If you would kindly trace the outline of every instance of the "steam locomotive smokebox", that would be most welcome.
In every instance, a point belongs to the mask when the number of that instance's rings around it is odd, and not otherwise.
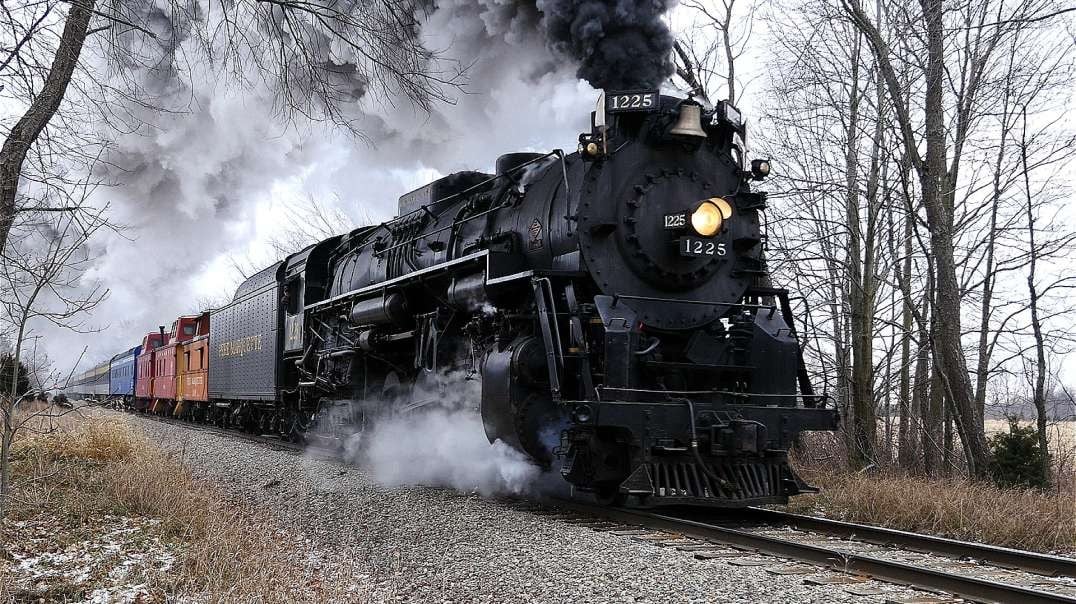
[[[519,152],[501,155],[496,162],[496,173],[499,177],[505,175],[514,169],[544,156],[544,154],[536,153]],[[526,171],[525,169],[512,173],[510,177],[514,180],[519,180]]]
[[[470,171],[465,171],[452,174],[405,194],[399,198],[399,216],[413,212],[424,206],[431,206],[431,211],[438,203],[451,201],[450,197],[468,190],[493,177],[492,175],[480,172]]]

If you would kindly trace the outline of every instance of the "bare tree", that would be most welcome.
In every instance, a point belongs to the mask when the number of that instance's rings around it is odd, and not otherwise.
[[[0,74],[6,87],[19,92],[9,96],[15,106],[23,105],[21,117],[8,128],[0,155],[0,250],[4,249],[15,216],[23,205],[19,190],[28,180],[53,181],[55,174],[29,175],[26,168],[27,155],[43,141],[60,149],[76,135],[60,126],[82,127],[96,120],[130,132],[140,117],[122,109],[125,104],[152,110],[161,92],[133,72],[152,73],[154,82],[167,81],[202,63],[240,85],[263,83],[274,92],[282,118],[329,121],[360,136],[356,101],[370,95],[390,104],[399,99],[425,110],[440,102],[451,102],[451,94],[462,84],[462,68],[423,46],[419,35],[423,13],[416,3],[405,0],[380,0],[359,3],[303,2],[248,0],[206,7],[196,0],[177,0],[161,5],[146,1],[98,3],[94,0],[42,0],[0,10],[0,39],[6,56],[0,59]],[[82,60],[84,47],[96,51],[122,85],[113,84],[106,74],[93,72]],[[90,107],[97,117],[55,125],[65,111]],[[77,102],[64,102],[71,90],[79,92]],[[57,24],[63,23],[63,33],[54,32]]]
[[[728,102],[735,104],[739,96],[736,62],[744,53],[753,30],[756,7],[752,0],[721,0],[718,6],[713,3],[696,0],[686,0],[681,4],[698,15],[690,29],[701,34],[699,38],[706,42],[696,43],[692,35],[692,43],[680,46],[689,57],[689,62],[695,66],[699,85],[707,91],[716,91],[715,80],[723,80],[726,86]]]
[[[287,226],[270,239],[269,245],[279,258],[296,252],[308,246],[334,236],[343,234],[363,225],[372,224],[373,220],[369,215],[363,214],[357,220],[341,209],[339,201],[333,206],[312,196],[303,201],[293,200],[282,203],[278,211],[286,217]]]
[[[1049,451],[1047,437],[1049,414],[1047,407],[1049,370],[1047,357],[1051,339],[1045,328],[1047,317],[1043,311],[1044,295],[1052,290],[1056,293],[1076,289],[1076,276],[1066,275],[1055,277],[1051,283],[1044,285],[1039,270],[1043,256],[1051,254],[1051,249],[1069,249],[1076,240],[1076,231],[1063,232],[1060,238],[1055,238],[1054,245],[1042,240],[1042,228],[1038,214],[1043,205],[1042,200],[1049,197],[1050,178],[1041,179],[1033,190],[1033,173],[1035,169],[1068,162],[1076,153],[1076,137],[1058,142],[1055,137],[1049,137],[1050,125],[1035,134],[1053,139],[1047,150],[1047,161],[1036,162],[1037,166],[1029,160],[1036,137],[1028,132],[1028,113],[1025,105],[1021,110],[1021,128],[1018,143],[1026,222],[1028,308],[1033,339],[1034,361],[1028,364],[1034,367],[1026,372],[1032,389],[1032,401],[1036,414],[1036,427],[1042,452]],[[1049,455],[1043,455],[1043,476],[1049,481],[1051,472]]]
[[[344,234],[360,226],[372,224],[374,219],[364,213],[356,219],[343,210],[339,204],[331,205],[314,197],[308,197],[305,201],[285,200],[273,210],[285,217],[286,226],[273,235],[267,242],[268,249],[265,254],[229,254],[228,261],[235,278],[224,290],[212,296],[198,300],[194,310],[216,307],[231,299],[232,293],[245,280],[272,263],[300,251],[306,247],[332,237]]]
[[[62,386],[62,380],[41,377],[48,372],[40,364],[37,354],[27,355],[27,343],[33,340],[35,327],[44,324],[71,331],[85,331],[84,319],[109,293],[97,287],[85,288],[81,282],[85,269],[92,260],[87,254],[86,243],[100,230],[116,228],[107,220],[107,207],[95,208],[85,203],[89,188],[77,192],[78,197],[66,200],[60,205],[69,209],[59,212],[46,210],[20,212],[18,221],[13,225],[7,248],[0,258],[0,331],[12,344],[12,376],[5,376],[4,383],[10,383],[11,389],[0,393],[0,518],[6,513],[11,492],[11,447],[17,432],[36,414],[27,412],[20,417],[16,412],[20,397],[17,387],[19,366],[29,364],[34,367],[34,377],[41,391]]]
[[[804,293],[803,312],[825,310],[812,320],[817,329],[807,352],[841,407],[850,462],[856,465],[890,462],[891,400],[897,399],[897,459],[903,468],[952,473],[964,465],[976,477],[987,471],[983,405],[993,378],[1016,372],[1024,358],[1036,356],[1028,288],[1012,278],[1027,273],[1030,257],[1015,129],[1021,122],[1014,110],[1030,102],[1055,135],[1051,156],[1041,135],[1028,161],[1041,185],[1043,170],[1058,169],[1069,135],[1058,122],[1072,75],[1072,49],[1043,44],[1043,25],[1032,28],[1024,18],[1000,26],[998,16],[1041,14],[1048,0],[964,2],[948,5],[943,16],[930,1],[918,6],[879,0],[865,6],[847,0],[839,8],[791,0],[771,10],[769,46],[790,60],[769,63],[771,85],[763,135],[754,138],[777,161],[770,245],[774,273]],[[1053,228],[1048,239],[1038,221],[1035,254],[1039,263],[1039,290],[1053,285],[1065,257],[1066,234]],[[1038,296],[1050,309],[1039,313],[1046,325],[1067,307],[1061,299]],[[1035,215],[1045,212],[1047,196],[1035,191]],[[880,411],[884,446],[872,443]],[[1049,331],[1048,349],[1060,350],[1057,330]],[[974,381],[969,375],[967,358],[974,358]],[[965,464],[952,457],[959,450]]]
[[[9,131],[0,150],[0,251],[5,249],[9,233],[17,212],[18,187],[27,155],[44,130],[46,126],[59,109],[79,60],[95,5],[95,0],[73,0],[51,65],[41,87],[22,116]],[[40,22],[48,17],[52,7],[46,6],[41,16],[34,19],[35,24],[25,29],[3,65],[22,61],[20,54],[30,38],[37,34]],[[5,10],[5,14],[10,16],[12,12]]]
[[[929,226],[930,250],[935,263],[934,328],[932,343],[939,380],[963,444],[965,460],[972,475],[981,476],[986,472],[989,458],[981,417],[977,410],[961,341],[961,290],[956,253],[958,233],[954,207],[965,145],[979,115],[981,90],[1000,43],[1015,32],[1012,27],[985,28],[991,7],[1003,12],[1003,5],[991,6],[987,3],[962,5],[958,14],[967,30],[964,36],[953,36],[958,41],[955,53],[946,53],[947,24],[945,8],[941,0],[921,0],[917,14],[905,10],[907,26],[920,33],[916,36],[900,36],[896,51],[875,19],[868,16],[858,0],[842,0],[842,7],[851,23],[865,35],[892,99],[905,99],[909,84],[900,80],[895,63],[912,57],[920,72],[914,82],[923,86],[922,128],[913,114],[912,107],[895,102],[894,115],[906,155],[920,183],[920,193]],[[1025,17],[1041,4],[1031,0],[1016,6],[1017,15]],[[947,73],[957,72],[955,94],[949,94],[951,82],[947,81]],[[948,108],[947,95],[952,99]],[[914,54],[921,51],[925,57]]]
[[[825,309],[828,315],[822,323],[821,346],[808,352],[831,369],[837,403],[844,417],[843,426],[850,463],[858,467],[886,463],[878,454],[891,451],[888,437],[883,447],[878,446],[878,406],[890,404],[893,398],[877,381],[889,382],[898,351],[894,321],[884,318],[900,311],[900,298],[882,289],[895,264],[888,217],[903,215],[904,206],[895,183],[892,150],[888,148],[888,100],[864,46],[863,35],[840,20],[826,7],[804,3],[783,5],[776,11],[782,20],[770,25],[775,34],[774,48],[797,61],[775,64],[767,97],[774,99],[764,118],[768,126],[756,143],[778,161],[779,171],[769,186],[780,188],[770,195],[783,203],[775,206],[770,241],[775,275],[796,284],[810,302],[803,308]],[[886,436],[891,433],[889,408],[885,412]]]

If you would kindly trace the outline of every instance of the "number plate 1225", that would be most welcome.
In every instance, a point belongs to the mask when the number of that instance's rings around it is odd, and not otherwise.
[[[701,239],[690,237],[685,237],[680,239],[679,251],[681,255],[693,257],[706,256],[726,256],[726,244],[723,242],[718,242],[711,240]]]
[[[611,94],[607,97],[607,110],[614,113],[619,112],[624,112],[639,111],[643,112],[656,111],[658,108],[658,93],[655,91],[630,91]]]

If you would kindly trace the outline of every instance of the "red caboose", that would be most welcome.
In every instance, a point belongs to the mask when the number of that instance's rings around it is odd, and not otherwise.
[[[155,373],[155,362],[157,349],[166,344],[167,340],[162,328],[161,332],[149,332],[142,340],[142,352],[138,355],[135,388],[135,399],[134,408],[142,410],[148,409],[152,398],[152,386]]]

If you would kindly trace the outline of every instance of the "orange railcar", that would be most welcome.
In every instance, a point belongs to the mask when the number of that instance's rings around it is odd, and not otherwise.
[[[175,412],[176,416],[197,410],[199,403],[208,403],[208,373],[209,353],[208,312],[199,316],[196,325],[196,335],[182,344],[177,353],[177,402]]]
[[[179,416],[188,414],[197,403],[207,401],[207,383],[209,323],[209,315],[208,311],[198,315],[182,316],[173,323],[172,338],[175,343],[173,371],[171,376],[169,401],[172,414]]]
[[[208,312],[198,315],[181,316],[173,322],[170,336],[165,344],[156,349],[153,360],[153,374],[151,392],[152,403],[149,408],[151,412],[166,415],[180,415],[184,410],[180,403],[183,397],[182,388],[187,383],[188,363],[188,349],[193,343],[195,350],[201,342],[208,340]],[[208,351],[201,354],[207,359]],[[197,376],[192,376],[192,382],[197,380]]]

